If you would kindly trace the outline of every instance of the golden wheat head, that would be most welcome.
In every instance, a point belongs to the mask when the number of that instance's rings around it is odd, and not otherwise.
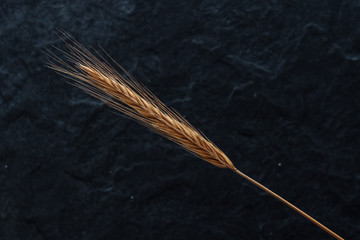
[[[54,61],[47,63],[49,67],[64,76],[73,80],[73,84],[85,91],[87,93],[97,98],[113,108],[121,112],[157,133],[178,144],[182,147],[196,156],[220,168],[228,168],[234,170],[234,166],[227,156],[213,143],[179,114],[165,105],[152,93],[142,85],[135,80],[128,72],[121,67],[122,75],[117,71],[99,55],[100,59],[85,48],[66,33],[64,33],[67,38],[70,39],[70,43],[66,43],[69,52],[65,54],[66,62],[48,51],[48,53]]]
[[[123,68],[114,62],[121,70],[121,74],[116,70],[96,51],[96,55],[92,53],[80,44],[67,33],[62,32],[62,36],[70,40],[67,42],[60,36],[64,41],[68,50],[67,52],[57,49],[64,54],[64,58],[61,58],[49,51],[45,52],[53,59],[46,65],[61,75],[73,80],[72,84],[80,88],[89,94],[99,99],[108,105],[124,114],[128,117],[135,120],[153,131],[176,143],[194,155],[218,167],[230,169],[248,181],[271,195],[302,215],[332,236],[337,239],[342,239],[341,237],[292,204],[253,179],[249,177],[237,169],[225,154],[213,143],[179,114],[165,105],[152,93],[148,89],[138,82]]]

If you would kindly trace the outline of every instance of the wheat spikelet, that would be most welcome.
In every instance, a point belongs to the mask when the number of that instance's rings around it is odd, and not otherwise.
[[[65,56],[66,61],[49,51],[45,52],[54,60],[49,62],[47,66],[61,75],[73,80],[72,84],[80,88],[89,94],[99,99],[108,105],[140,123],[155,132],[176,143],[194,155],[220,168],[226,168],[233,171],[255,185],[290,207],[302,215],[338,240],[342,238],[301,210],[272,191],[248,176],[238,170],[224,153],[198,130],[179,114],[166,106],[153,94],[141,84],[136,81],[125,69],[118,65],[122,72],[121,74],[113,68],[100,54],[95,55],[88,50],[72,38],[69,34],[62,32],[63,36],[71,40],[69,44],[60,36],[64,41],[68,49],[68,53],[59,49]]]

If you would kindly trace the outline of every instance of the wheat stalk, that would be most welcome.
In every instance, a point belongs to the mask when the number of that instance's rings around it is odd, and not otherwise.
[[[80,44],[68,34],[62,31],[64,37],[70,39],[70,43],[66,42],[64,38],[59,36],[65,43],[68,49],[68,53],[59,49],[65,56],[65,60],[47,50],[46,53],[53,59],[46,65],[61,75],[73,80],[71,83],[115,109],[145,126],[154,132],[176,143],[196,156],[218,167],[230,169],[242,177],[290,207],[305,217],[332,236],[337,239],[344,239],[292,204],[253,179],[249,177],[237,169],[226,155],[213,143],[179,114],[165,105],[152,93],[145,87],[134,79],[125,69],[118,65],[122,72],[121,74],[113,68],[101,55],[96,52],[99,58],[92,53]]]

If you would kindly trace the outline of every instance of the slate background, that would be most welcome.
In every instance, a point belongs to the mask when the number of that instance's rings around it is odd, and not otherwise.
[[[355,239],[360,233],[360,165],[359,161],[360,125],[360,82],[360,1],[165,1],[116,0],[110,1],[24,1],[4,0],[0,5],[0,239],[298,239],[331,239],[328,235],[288,208],[229,171],[216,168],[190,155],[172,143],[113,113],[108,107],[65,82],[63,78],[43,66],[46,60],[40,49],[54,45],[63,46],[54,34],[57,28],[63,28],[85,45],[102,46],[121,64],[165,102],[184,114],[189,121],[199,128],[227,154],[237,167],[284,197],[347,239]]]

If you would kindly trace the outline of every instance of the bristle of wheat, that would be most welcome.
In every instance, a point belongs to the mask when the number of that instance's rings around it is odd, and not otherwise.
[[[153,94],[147,89],[139,83],[128,73],[121,66],[122,74],[117,71],[99,55],[96,56],[72,38],[69,34],[63,33],[71,41],[65,42],[69,52],[64,52],[66,61],[65,61],[50,52],[47,53],[54,60],[47,65],[60,74],[68,78],[73,80],[73,85],[77,86],[89,94],[99,99],[111,107],[123,113],[129,117],[137,121],[151,130],[176,143],[196,156],[220,168],[228,168],[234,170],[234,166],[227,156],[213,143],[209,140],[199,131],[180,115],[166,106]]]

